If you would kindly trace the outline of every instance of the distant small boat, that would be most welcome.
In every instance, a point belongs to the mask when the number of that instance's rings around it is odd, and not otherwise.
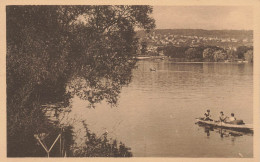
[[[138,60],[142,60],[151,58],[148,56],[139,56],[135,58]]]
[[[230,63],[232,61],[228,60],[223,61],[226,63]]]
[[[248,63],[248,61],[245,61],[239,60],[238,63]]]
[[[243,60],[240,59],[236,61],[239,63],[243,63]]]
[[[150,71],[156,71],[156,68],[150,68]]]
[[[242,130],[247,131],[253,131],[253,125],[249,124],[243,124],[239,125],[226,123],[222,122],[214,121],[206,121],[198,118],[196,119],[197,123],[200,123],[209,125],[213,126],[218,127],[229,129],[239,130],[244,131]]]

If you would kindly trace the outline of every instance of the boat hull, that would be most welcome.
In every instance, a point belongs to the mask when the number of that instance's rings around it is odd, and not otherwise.
[[[225,123],[223,122],[209,121],[205,121],[200,119],[196,119],[197,123],[209,125],[216,127],[219,127],[227,129],[243,130],[248,131],[253,131],[253,125],[249,124],[238,125]]]
[[[144,56],[142,57],[141,55],[140,57],[136,57],[137,61],[138,60],[150,59],[150,57],[146,56],[148,57]]]

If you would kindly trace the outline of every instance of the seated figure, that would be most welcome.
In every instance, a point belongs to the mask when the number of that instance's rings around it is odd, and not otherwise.
[[[246,124],[242,121],[244,120],[237,120],[235,116],[234,117],[234,113],[231,113],[231,116],[229,117],[227,122],[231,124],[239,125]]]
[[[236,120],[235,116],[234,118],[234,113],[231,113],[231,117],[229,117],[229,121],[231,122]]]
[[[211,118],[210,112],[209,108],[206,113],[205,112],[204,117],[205,115],[204,120],[209,121],[213,121]]]
[[[220,113],[219,119],[221,119],[218,121],[222,122],[226,122],[227,118],[224,114],[222,110]]]

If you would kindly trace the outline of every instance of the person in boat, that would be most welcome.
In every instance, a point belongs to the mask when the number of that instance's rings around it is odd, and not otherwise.
[[[231,117],[229,117],[229,122],[232,122],[236,120],[235,116],[234,118],[234,113],[231,113]]]
[[[203,115],[205,116],[204,119],[206,121],[213,121],[211,118],[210,112],[209,108],[206,113]]]
[[[231,115],[226,122],[230,124],[241,125],[246,124],[242,121],[244,120],[237,120],[235,116],[234,117],[234,113],[231,113]]]
[[[220,122],[226,122],[227,117],[224,115],[223,111],[220,112],[219,120],[220,118]]]

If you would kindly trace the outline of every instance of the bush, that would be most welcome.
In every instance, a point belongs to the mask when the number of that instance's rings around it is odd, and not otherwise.
[[[86,131],[85,142],[85,146],[74,149],[74,151],[73,156],[78,157],[132,157],[132,153],[130,151],[131,149],[127,147],[121,142],[118,144],[117,140],[109,140],[107,136],[108,136],[108,133],[102,133],[104,134],[100,137],[96,137],[98,136],[94,133],[91,133],[84,122],[83,123]]]
[[[132,59],[134,52],[137,48],[137,41],[134,30],[137,26],[148,31],[155,27],[154,20],[149,16],[152,12],[152,7],[148,6],[6,6],[7,43],[6,66],[7,80],[7,157],[42,156],[44,155],[38,152],[36,142],[33,135],[39,132],[51,132],[54,130],[59,129],[57,125],[53,125],[45,116],[40,105],[48,103],[65,102],[72,95],[78,95],[83,99],[88,100],[92,106],[96,103],[105,100],[112,105],[116,105],[122,86],[129,84],[131,77],[131,71],[135,65],[135,60]],[[68,82],[77,77],[81,77],[86,81],[89,91],[83,91],[81,88],[71,87],[75,90],[70,94],[66,94],[66,87]],[[87,17],[83,22],[79,21],[79,17],[83,15]]]

